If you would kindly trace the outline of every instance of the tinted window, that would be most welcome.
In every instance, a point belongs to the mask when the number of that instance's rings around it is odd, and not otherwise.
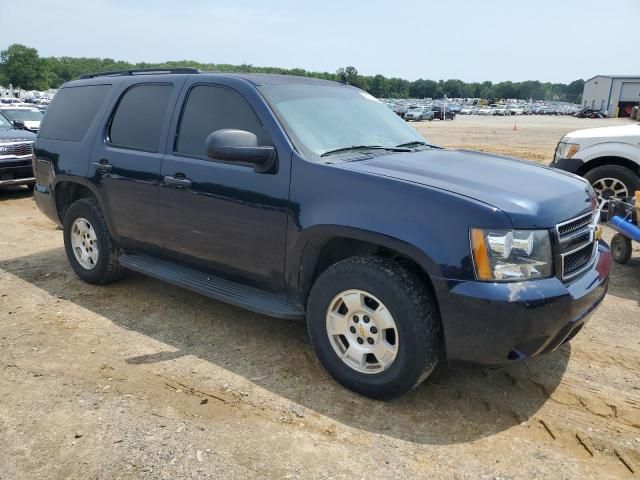
[[[133,87],[126,91],[121,99],[111,122],[109,133],[110,143],[115,146],[152,151],[157,151],[160,138],[161,128],[164,121],[169,100],[173,89],[172,85],[145,84]]]
[[[246,100],[237,92],[228,88],[212,86],[196,86],[189,93],[181,119],[176,147],[176,152],[199,156],[206,156],[205,141],[209,133],[221,129],[239,129],[248,131],[258,136],[258,145],[267,145],[271,143],[258,118]]]
[[[57,92],[47,110],[47,114],[39,130],[39,137],[70,141],[80,141],[84,136],[98,110],[109,92],[111,85],[90,85],[84,86],[63,88]]]

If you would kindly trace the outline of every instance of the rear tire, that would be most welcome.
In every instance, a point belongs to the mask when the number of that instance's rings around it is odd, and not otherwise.
[[[632,244],[631,239],[617,232],[612,238],[611,245],[611,249],[612,257],[615,262],[620,264],[624,264],[628,262],[631,257],[632,251]]]
[[[395,261],[380,257],[352,257],[331,266],[317,279],[311,291],[307,307],[307,323],[311,341],[322,364],[335,379],[347,388],[376,399],[390,399],[404,394],[427,378],[439,360],[442,342],[439,315],[435,300],[417,275]],[[358,300],[342,301],[350,296]]]
[[[63,229],[65,250],[69,261],[74,271],[83,281],[93,284],[105,284],[113,282],[121,278],[123,270],[118,261],[118,251],[109,232],[104,216],[95,198],[83,198],[76,201],[67,209],[64,220]]]

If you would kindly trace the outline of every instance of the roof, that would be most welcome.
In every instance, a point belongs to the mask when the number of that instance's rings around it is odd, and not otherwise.
[[[586,83],[598,77],[601,77],[615,79],[632,79],[640,81],[640,75],[634,75],[636,76],[630,75],[596,75],[586,80],[585,83]]]
[[[241,78],[251,83],[256,86],[265,85],[297,84],[300,85],[317,85],[334,86],[342,82],[327,80],[304,76],[299,76],[279,74],[255,73],[227,72],[202,72],[196,69],[186,68],[177,68],[175,69],[149,69],[129,70],[101,72],[83,75],[77,80],[83,80],[109,78],[110,80],[125,79],[134,77],[140,77],[151,78],[155,80],[159,77],[166,78],[169,76],[184,75],[196,75],[200,78],[204,79],[208,78],[225,77]],[[75,84],[76,80],[70,81]]]
[[[330,85],[335,85],[340,83],[338,82],[310,77],[278,74],[247,73],[219,72],[203,72],[202,75],[221,76],[229,76],[242,78],[252,83],[257,86],[262,85],[296,84]]]

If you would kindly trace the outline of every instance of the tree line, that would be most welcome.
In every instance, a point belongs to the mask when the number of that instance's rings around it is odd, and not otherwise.
[[[509,98],[564,101],[581,103],[584,80],[580,79],[567,84],[535,81],[511,82],[466,82],[457,79],[439,80],[422,79],[411,81],[400,78],[389,78],[379,74],[372,76],[360,75],[356,68],[352,66],[340,68],[335,72],[315,72],[297,68],[289,69],[274,67],[258,67],[246,64],[241,65],[202,63],[188,60],[157,63],[142,62],[134,64],[107,58],[63,57],[40,57],[36,49],[20,44],[14,44],[0,52],[0,85],[10,85],[27,90],[45,90],[59,87],[65,82],[87,73],[104,71],[149,68],[164,68],[191,67],[206,71],[264,73],[274,73],[314,77],[323,79],[343,81],[363,89],[378,98],[471,98],[498,99]]]

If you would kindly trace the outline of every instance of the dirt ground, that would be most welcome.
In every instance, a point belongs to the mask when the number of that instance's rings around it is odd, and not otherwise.
[[[458,115],[454,121],[427,121],[411,123],[419,132],[433,143],[451,148],[457,148],[486,151],[546,163],[552,160],[555,148],[560,138],[568,132],[579,129],[625,124],[630,124],[630,119],[582,119],[564,116],[517,116],[495,117]]]
[[[609,294],[583,331],[569,344],[543,357],[499,368],[439,369],[427,382],[396,402],[376,402],[345,390],[330,378],[316,360],[303,323],[265,318],[134,273],[110,286],[96,287],[81,282],[69,269],[62,246],[62,235],[37,209],[29,194],[15,188],[0,195],[0,479],[125,478],[371,478],[536,479],[559,478],[637,478],[640,474],[640,253],[637,249],[629,266],[614,265]],[[424,122],[416,127],[433,142],[507,153],[537,160],[550,157],[558,137],[573,128],[616,123],[562,118],[519,118],[515,132],[512,118],[483,119],[461,118],[451,122]]]

